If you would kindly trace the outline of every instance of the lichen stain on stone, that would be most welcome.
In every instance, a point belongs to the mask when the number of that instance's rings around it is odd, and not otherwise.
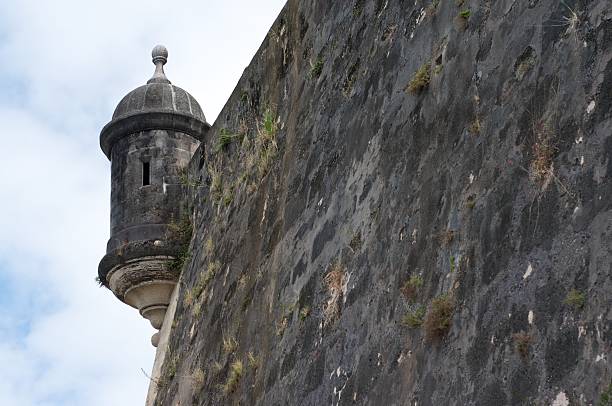
[[[531,263],[529,263],[526,271],[523,276],[523,279],[527,279],[532,273],[533,272],[533,268]]]
[[[569,400],[564,392],[559,392],[551,405],[552,406],[569,406]]]
[[[590,101],[587,107],[587,111],[586,109],[587,114],[591,114],[595,109],[596,105],[595,100],[591,100],[593,101]]]

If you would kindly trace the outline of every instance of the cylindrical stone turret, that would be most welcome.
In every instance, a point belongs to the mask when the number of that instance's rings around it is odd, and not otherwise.
[[[209,126],[198,103],[189,93],[174,85],[166,78],[163,67],[167,60],[168,53],[164,46],[156,46],[151,54],[156,68],[153,77],[143,86],[137,88],[124,97],[116,108],[111,122],[102,129],[100,137],[101,148],[111,162],[111,236],[107,244],[107,253],[101,261],[98,270],[100,281],[112,290],[119,299],[138,310],[156,329],[160,328],[173,290],[179,275],[173,264],[183,247],[176,234],[178,226],[187,214],[183,206],[185,187],[181,182],[182,175]],[[155,335],[152,344],[157,345]]]

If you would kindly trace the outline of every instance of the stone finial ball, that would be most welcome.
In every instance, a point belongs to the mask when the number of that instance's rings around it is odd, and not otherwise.
[[[168,54],[168,52],[165,46],[162,45],[158,45],[153,48],[152,53],[152,57],[153,63],[160,61],[164,64],[167,62]]]

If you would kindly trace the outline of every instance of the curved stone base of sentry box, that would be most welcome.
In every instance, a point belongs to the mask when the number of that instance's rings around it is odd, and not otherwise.
[[[167,308],[167,304],[157,304],[149,306],[139,309],[141,315],[145,318],[149,320],[151,324],[154,328],[159,330],[161,328]]]
[[[161,257],[154,257],[138,258],[117,266],[109,272],[107,278],[111,291],[123,302],[139,310],[140,314],[149,321],[154,328],[159,330],[162,326],[172,293],[176,285],[176,273],[170,269],[173,259],[165,256]],[[157,346],[159,334],[155,333],[151,339],[152,345]]]

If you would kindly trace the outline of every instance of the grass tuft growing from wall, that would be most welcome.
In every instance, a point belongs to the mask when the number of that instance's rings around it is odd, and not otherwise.
[[[224,394],[228,394],[233,392],[236,388],[243,374],[243,364],[241,360],[236,360],[230,365],[230,369],[229,374],[226,381],[222,386],[222,390]]]
[[[425,306],[422,305],[411,311],[405,314],[402,319],[402,324],[408,327],[413,328],[417,328],[421,327],[424,321],[426,310]]]
[[[431,79],[431,63],[425,63],[415,72],[411,80],[405,90],[412,94],[416,94],[420,93],[428,87],[430,83]]]
[[[571,289],[568,293],[564,301],[564,303],[572,307],[577,310],[581,309],[584,305],[586,300],[586,295],[582,292],[576,289]]]
[[[531,335],[523,331],[513,334],[513,338],[516,350],[519,355],[524,359],[528,357],[532,340]]]
[[[430,341],[443,339],[442,338],[447,334],[451,327],[451,323],[455,308],[454,301],[450,294],[447,293],[439,296],[433,299],[430,305],[423,324],[424,326],[426,337]]]
[[[418,275],[412,275],[403,285],[400,290],[404,297],[408,302],[414,302],[418,296],[419,290],[423,284],[423,278]]]

